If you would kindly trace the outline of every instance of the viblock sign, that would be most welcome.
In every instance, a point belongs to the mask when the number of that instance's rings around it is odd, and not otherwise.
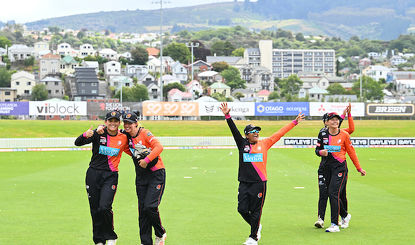
[[[64,102],[50,102],[44,101],[42,102],[29,102],[29,114],[32,115],[36,116],[43,115],[56,115],[65,116],[70,115],[68,116],[75,115],[87,115],[87,102],[74,102],[70,101]]]
[[[255,116],[296,116],[300,112],[304,113],[307,117],[309,114],[309,103],[307,102],[266,102],[262,103],[255,103]]]
[[[0,115],[29,115],[29,102],[0,102]]]

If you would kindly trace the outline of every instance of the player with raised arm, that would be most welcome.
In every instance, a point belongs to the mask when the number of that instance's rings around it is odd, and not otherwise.
[[[222,103],[220,108],[225,116],[227,122],[237,146],[239,153],[239,160],[238,179],[239,183],[238,194],[238,211],[243,218],[251,227],[250,234],[244,244],[247,245],[257,245],[261,235],[261,228],[260,221],[265,198],[266,194],[267,178],[266,166],[267,162],[267,154],[269,149],[283,136],[293,128],[300,122],[304,120],[305,116],[300,112],[296,118],[291,122],[272,135],[271,137],[259,140],[260,127],[252,125],[247,125],[244,130],[245,137],[242,136],[234,123],[230,115],[231,110],[226,103]]]

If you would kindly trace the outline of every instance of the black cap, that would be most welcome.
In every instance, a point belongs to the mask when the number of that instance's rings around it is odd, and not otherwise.
[[[327,121],[329,119],[327,119],[328,117],[328,113],[325,113],[322,117],[323,123]]]
[[[327,114],[327,118],[326,121],[327,121],[335,117],[336,117],[340,120],[342,120],[342,119],[336,112],[332,112]]]
[[[261,131],[261,127],[257,126],[255,126],[250,124],[246,126],[244,130],[244,133],[247,134],[251,131],[255,129],[259,131]]]
[[[119,120],[120,120],[121,116],[121,113],[119,111],[115,110],[114,111],[108,112],[105,117],[105,120],[109,120],[113,118],[115,118]]]
[[[135,113],[129,112],[131,113],[125,113],[122,118],[123,118],[123,121],[131,122],[132,123],[136,123],[138,120],[137,115]]]

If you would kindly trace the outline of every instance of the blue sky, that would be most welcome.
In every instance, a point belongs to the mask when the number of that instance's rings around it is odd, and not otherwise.
[[[1,2],[0,7],[0,21],[5,22],[9,20],[14,20],[19,23],[23,23],[43,19],[77,14],[88,13],[103,11],[130,10],[143,9],[141,10],[155,9],[159,8],[159,4],[152,3],[160,0],[76,0],[6,0]],[[220,2],[228,2],[234,0],[166,0],[167,4],[163,4],[166,8],[188,6],[200,4]]]

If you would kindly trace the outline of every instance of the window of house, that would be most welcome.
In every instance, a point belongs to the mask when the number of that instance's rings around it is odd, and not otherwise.
[[[81,93],[84,94],[85,92],[85,90],[81,90]]]
[[[51,90],[48,90],[48,94],[51,94]]]
[[[53,83],[57,86],[59,83],[57,82]]]
[[[31,84],[31,82],[27,82],[27,85],[30,86]]]
[[[7,92],[6,90],[5,95],[10,95],[11,94],[8,90]]]
[[[97,94],[97,90],[91,90],[92,95],[93,94]]]
[[[28,90],[24,90],[24,94],[30,94],[30,91]]]
[[[19,84],[20,86],[20,82],[16,82],[17,87]]]
[[[59,94],[59,90],[55,90],[55,94]]]

